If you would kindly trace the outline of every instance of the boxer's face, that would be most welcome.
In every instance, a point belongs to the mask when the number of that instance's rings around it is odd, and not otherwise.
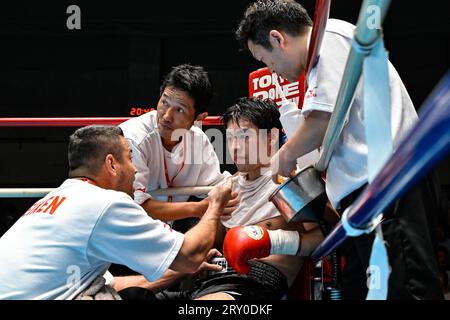
[[[226,133],[227,137],[227,146],[235,164],[240,172],[248,173],[257,170],[266,164],[261,160],[267,153],[268,147],[267,132],[258,129],[254,124],[247,120],[242,119],[237,123],[230,121],[227,125]]]
[[[163,140],[170,141],[176,141],[179,135],[175,134],[172,138],[172,133],[177,129],[182,129],[189,130],[194,123],[195,115],[195,103],[193,98],[186,92],[176,88],[169,86],[164,89],[157,106],[157,122],[158,130]]]
[[[298,53],[290,45],[280,46],[276,40],[271,51],[264,47],[249,40],[248,43],[248,47],[250,51],[255,59],[264,63],[270,70],[270,71],[275,73],[291,82],[298,81],[300,75],[303,71],[301,64],[301,60]]]
[[[121,137],[122,151],[122,159],[117,159],[119,163],[120,170],[118,170],[117,181],[118,186],[117,186],[116,190],[124,192],[134,198],[134,190],[133,186],[135,177],[137,170],[132,161],[132,152],[128,142],[125,138]]]

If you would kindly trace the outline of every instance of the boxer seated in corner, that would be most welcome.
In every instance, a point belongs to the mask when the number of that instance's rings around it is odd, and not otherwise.
[[[221,236],[217,248],[222,248],[220,244],[229,229],[244,226],[250,240],[254,242],[254,251],[261,251],[262,245],[258,244],[259,235],[267,234],[267,229],[271,234],[272,248],[262,256],[270,255],[264,258],[245,261],[245,256],[238,249],[241,245],[238,241],[249,241],[243,237],[227,239],[227,256],[234,266],[239,266],[239,270],[234,270],[223,258],[219,258],[223,270],[210,272],[207,278],[197,280],[193,289],[179,292],[164,290],[156,293],[156,299],[244,300],[255,299],[279,299],[285,296],[302,266],[304,259],[323,238],[319,228],[313,223],[287,223],[273,204],[268,200],[269,196],[278,186],[271,181],[271,173],[267,169],[270,159],[270,155],[274,154],[279,146],[279,134],[281,129],[280,116],[277,105],[271,100],[261,100],[254,98],[239,98],[234,105],[228,108],[223,116],[223,120],[227,133],[227,146],[239,171],[234,177],[233,190],[239,193],[240,203],[238,209],[229,216],[221,220],[220,232]],[[280,235],[277,230],[293,230],[288,233],[282,231],[281,236],[293,237],[292,241],[279,241],[279,243],[292,243],[287,246],[274,246],[274,238]],[[250,252],[249,256],[261,256]],[[302,236],[302,241],[299,240],[299,232]],[[267,240],[262,237],[261,242]]]

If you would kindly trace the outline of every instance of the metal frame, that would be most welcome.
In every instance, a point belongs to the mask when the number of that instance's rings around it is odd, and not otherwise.
[[[352,46],[346,64],[342,80],[340,86],[335,107],[330,120],[322,145],[323,151],[318,163],[315,166],[318,171],[325,171],[327,167],[341,132],[344,126],[346,117],[353,99],[354,93],[362,72],[362,68],[364,59],[370,52],[374,43],[376,43],[381,34],[381,29],[370,28],[367,22],[372,18],[370,8],[375,5],[380,11],[380,28],[389,6],[391,0],[365,0],[361,8]]]
[[[117,125],[131,118],[129,117],[81,117],[59,118],[0,118],[0,127],[78,127],[95,124],[102,125]],[[222,119],[218,116],[210,116],[202,121],[202,125],[222,125]]]
[[[424,175],[441,159],[449,153],[450,149],[450,72],[448,72],[429,97],[422,107],[419,116],[419,120],[399,143],[399,147],[387,162],[387,163],[370,185],[368,185],[356,200],[350,209],[348,215],[349,223],[356,228],[363,228],[383,210],[415,184]],[[343,242],[347,237],[340,221],[329,235],[310,256],[314,262],[322,259]]]

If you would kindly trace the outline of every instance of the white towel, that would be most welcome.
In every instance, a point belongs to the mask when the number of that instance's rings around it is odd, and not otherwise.
[[[118,293],[109,285],[105,285],[106,281],[102,274],[101,276],[97,277],[89,287],[78,295],[74,300],[122,300]]]

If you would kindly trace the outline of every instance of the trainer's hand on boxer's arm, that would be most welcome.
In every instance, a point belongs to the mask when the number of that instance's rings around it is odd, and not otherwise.
[[[226,182],[220,185],[215,186],[208,194],[208,200],[209,206],[218,206],[220,209],[220,214],[224,216],[230,215],[237,207],[238,202],[239,204],[238,195],[236,192],[232,192],[232,181],[229,177]]]
[[[197,206],[196,215],[197,217],[201,218],[204,214],[208,208],[211,198],[211,193],[217,186],[216,185],[210,192],[206,198],[198,202],[193,202],[193,205]],[[239,200],[236,193],[232,193],[231,197],[226,203],[223,210],[223,215],[226,216],[230,216],[233,211],[237,209],[239,202]],[[216,190],[215,189],[214,194],[220,191]],[[227,182],[231,179],[229,178],[228,177]]]
[[[225,216],[229,216],[238,208],[239,204],[239,198],[233,194],[233,196],[226,204],[223,210],[223,215]],[[201,210],[196,211],[198,212],[197,217],[202,217],[209,205],[209,197],[206,198],[202,200],[203,201],[197,202],[204,208]]]
[[[223,217],[231,217],[231,214],[238,208],[239,204],[240,201],[237,193],[232,193],[232,198],[226,203],[223,214]]]
[[[223,251],[225,257],[233,269],[239,273],[247,273],[251,270],[247,262],[248,260],[256,258],[263,258],[273,254],[296,255],[299,250],[300,244],[300,237],[297,231],[275,230],[268,230],[259,226],[254,225],[250,226],[242,226],[231,228],[227,233],[224,240]]]

